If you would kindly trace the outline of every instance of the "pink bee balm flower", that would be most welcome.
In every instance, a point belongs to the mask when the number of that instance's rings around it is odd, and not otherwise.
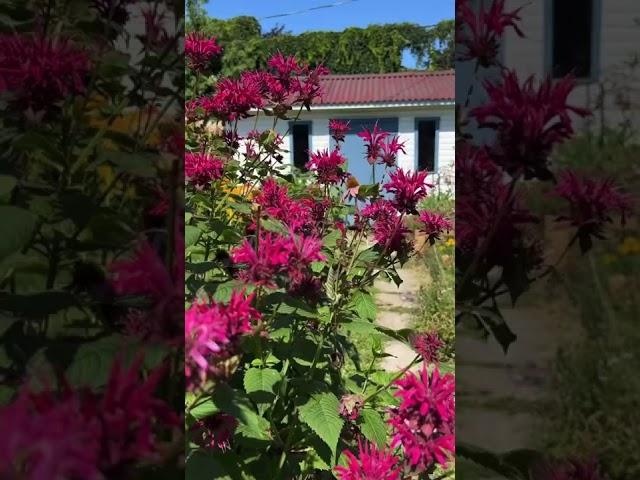
[[[338,149],[335,149],[330,152],[327,149],[310,154],[310,161],[306,163],[306,168],[316,173],[318,177],[318,182],[325,185],[332,184],[336,184],[343,180],[349,174],[342,169],[346,161]]]
[[[456,17],[459,21],[456,27],[456,43],[464,48],[460,60],[477,60],[482,67],[489,67],[495,64],[499,50],[500,40],[507,28],[511,27],[519,37],[525,37],[517,23],[520,19],[519,15],[521,7],[511,12],[504,12],[505,0],[494,0],[486,11],[482,7],[477,15],[470,5],[468,0],[459,0],[457,4],[457,12]]]
[[[186,152],[184,162],[185,177],[195,185],[201,187],[209,185],[212,181],[219,180],[222,176],[224,165],[222,160],[209,154],[200,152],[196,153]]]
[[[0,35],[0,93],[8,91],[14,93],[18,101],[24,108],[43,109],[72,95],[82,94],[85,90],[90,63],[88,55],[66,39],[20,34]]]
[[[422,357],[425,362],[430,363],[438,363],[438,356],[439,352],[444,345],[437,332],[429,332],[427,333],[420,333],[413,335],[410,339],[411,345]]]
[[[484,104],[473,109],[470,115],[476,118],[480,127],[495,130],[498,138],[491,150],[491,158],[513,176],[522,175],[526,178],[536,178],[547,181],[553,177],[548,169],[549,156],[554,146],[571,137],[574,132],[570,113],[585,117],[590,114],[588,110],[569,105],[568,98],[574,87],[576,81],[569,77],[558,80],[547,79],[536,86],[532,76],[520,84],[515,71],[504,70],[502,79],[494,83],[489,81],[483,85],[489,98]]]
[[[441,214],[426,211],[422,211],[419,218],[423,225],[424,232],[426,233],[428,241],[433,245],[436,240],[440,240],[440,236],[444,233],[450,231],[453,227],[452,223]]]
[[[582,460],[576,459],[572,459],[562,462],[558,462],[545,466],[544,471],[534,475],[533,480],[606,480],[602,474],[598,462],[594,459]]]
[[[99,468],[100,441],[101,435],[100,426],[94,422],[87,422],[80,414],[80,403],[77,398],[56,402],[45,409],[37,407],[30,395],[25,391],[9,405],[0,407],[0,423],[4,432],[0,437],[0,478],[22,478],[26,480],[48,480],[54,478],[84,478],[90,480],[100,480],[104,478]]]
[[[301,74],[305,72],[305,68],[298,64],[298,63],[294,55],[286,56],[279,52],[271,57],[267,62],[267,65],[277,73],[280,78],[288,78],[292,76]]]
[[[367,160],[370,165],[375,164],[380,156],[383,147],[382,146],[384,141],[389,135],[389,133],[378,129],[377,121],[374,125],[373,130],[366,128],[361,132],[356,135],[363,139],[366,145],[367,156]]]
[[[276,288],[275,277],[284,271],[288,263],[290,252],[290,239],[267,232],[260,236],[257,249],[246,238],[239,247],[234,248],[231,252],[232,261],[237,264],[245,264],[247,268],[240,273],[240,277],[243,281],[257,285],[262,285],[271,288]]]
[[[353,394],[348,394],[350,395],[345,395],[341,398],[339,412],[342,417],[352,422],[358,419],[360,411],[364,404],[364,400],[361,395]]]
[[[331,137],[338,143],[344,141],[347,134],[350,130],[349,122],[345,122],[338,120],[329,120],[329,129]]]
[[[218,449],[224,451],[231,449],[231,440],[238,424],[237,418],[224,413],[218,413],[196,422],[190,430],[196,435],[196,442],[203,447],[213,449]]]
[[[409,231],[403,223],[403,219],[400,213],[388,200],[378,200],[378,201],[364,208],[361,213],[364,218],[374,220],[373,227],[373,233],[376,243],[385,253],[400,252],[408,251],[410,247],[408,240]]]
[[[399,142],[399,137],[395,136],[388,142],[386,142],[381,145],[380,158],[387,167],[391,167],[395,166],[397,158],[399,152],[406,153],[404,146],[404,142]]]
[[[390,180],[384,186],[385,190],[394,194],[393,205],[401,212],[411,214],[417,213],[416,210],[417,203],[422,199],[427,196],[427,188],[431,188],[433,185],[426,183],[427,171],[418,171],[409,173],[399,168],[395,171],[390,173]]]
[[[289,255],[288,267],[289,269],[289,275],[292,279],[304,273],[309,265],[316,261],[321,261],[325,259],[321,252],[323,243],[321,239],[311,236],[297,236],[291,230],[290,234]]]
[[[215,37],[207,38],[198,33],[189,33],[185,38],[185,42],[184,51],[187,62],[187,66],[192,70],[201,73],[206,72],[211,63],[214,59],[222,54],[223,49],[219,46]]]
[[[392,447],[401,446],[409,466],[417,473],[423,472],[438,464],[446,468],[451,453],[455,451],[455,421],[454,378],[452,374],[441,375],[436,367],[430,375],[425,364],[418,376],[410,372],[395,383],[399,388],[395,395],[400,398],[400,406],[391,410],[391,417],[389,421],[393,429]]]
[[[226,359],[235,354],[240,338],[245,334],[251,331],[253,323],[260,319],[260,314],[251,305],[252,295],[245,297],[243,292],[233,292],[229,304],[210,303],[212,304],[195,303],[185,312],[185,349],[186,353],[185,370],[189,389],[193,390],[205,381],[210,373],[215,362]]]
[[[400,468],[398,465],[398,458],[393,455],[388,449],[380,450],[375,446],[367,442],[363,442],[359,438],[359,449],[357,458],[352,452],[346,450],[343,452],[347,459],[347,466],[339,466],[335,467],[335,471],[339,480],[400,480]]]
[[[261,83],[251,72],[246,72],[241,75],[239,79],[232,79],[226,78],[219,81],[215,95],[202,98],[200,105],[208,115],[214,115],[222,120],[231,121],[248,117],[250,110],[260,108],[264,105],[264,101]]]
[[[612,215],[617,212],[620,216],[621,221],[624,225],[626,216],[631,212],[631,202],[629,197],[619,192],[611,179],[584,178],[571,171],[566,171],[561,174],[560,179],[553,193],[557,196],[566,200],[570,206],[570,212],[568,216],[561,217],[561,219],[570,221],[572,225],[578,228],[577,236],[583,251],[589,250],[591,244],[591,237],[602,238],[605,224],[612,221]]]

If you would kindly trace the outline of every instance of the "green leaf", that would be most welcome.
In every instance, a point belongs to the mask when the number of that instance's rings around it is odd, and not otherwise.
[[[470,460],[509,479],[520,480],[528,480],[534,469],[544,463],[544,456],[540,453],[536,451],[527,449],[514,450],[501,454],[495,453],[463,442],[456,445],[456,455]]]
[[[377,312],[377,308],[372,295],[368,292],[358,290],[353,294],[350,305],[353,311],[362,319],[375,320]]]
[[[156,172],[155,164],[157,163],[157,156],[149,153],[134,153],[118,151],[105,151],[100,156],[100,160],[114,164],[119,172],[134,176],[147,178],[156,177]]]
[[[190,225],[186,225],[185,228],[185,247],[189,247],[195,245],[200,238],[202,231],[198,227]]]
[[[363,200],[373,197],[378,197],[379,195],[380,186],[379,182],[374,184],[360,185],[358,189],[358,193],[357,195],[358,199]]]
[[[77,351],[73,362],[67,370],[66,376],[72,385],[77,386],[85,386],[94,388],[98,388],[106,384],[112,366],[115,358],[121,353],[126,342],[123,336],[117,335],[112,335],[84,345],[80,346]],[[128,353],[133,353],[130,347]]]
[[[190,414],[197,420],[211,416],[218,412],[219,410],[215,405],[211,399],[207,399],[206,401],[200,403],[194,408],[190,410]]]
[[[338,442],[343,425],[343,421],[338,414],[339,408],[339,400],[333,393],[327,392],[314,395],[303,405],[299,409],[299,414],[300,420],[307,424],[326,444],[330,448],[333,455],[335,456]]]
[[[229,385],[221,384],[216,387],[211,399],[217,407],[224,412],[234,416],[239,422],[238,432],[248,438],[267,441],[271,439],[269,432],[269,422],[257,414],[251,401],[239,391],[232,389]]]
[[[274,387],[281,379],[280,373],[276,370],[268,368],[261,369],[259,368],[251,368],[245,373],[244,382],[245,390],[247,394],[252,394],[258,392],[265,392],[274,394]]]
[[[36,318],[46,316],[71,307],[78,305],[78,300],[72,293],[64,291],[47,291],[39,293],[19,295],[6,294],[0,295],[0,310],[8,311],[21,316]]]
[[[17,184],[17,181],[15,177],[6,175],[0,175],[0,201],[7,202],[13,190]]]
[[[381,332],[378,331],[376,327],[372,322],[365,320],[353,320],[341,323],[340,326],[341,329],[348,332],[366,335],[381,335]]]
[[[239,467],[240,463],[237,458],[228,458],[232,456],[230,451],[222,455],[215,455],[210,452],[197,451],[188,457],[185,466],[185,478],[192,480],[241,480],[242,476]]]
[[[3,232],[0,241],[0,259],[3,259],[12,254],[22,249],[31,239],[36,226],[37,217],[28,211],[14,206],[0,206],[0,214],[3,224]]]
[[[375,444],[380,448],[384,447],[387,441],[387,432],[385,423],[382,417],[376,410],[368,408],[364,408],[358,420],[362,434],[371,442]]]

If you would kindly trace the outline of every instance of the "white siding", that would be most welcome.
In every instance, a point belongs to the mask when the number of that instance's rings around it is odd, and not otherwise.
[[[328,126],[329,119],[358,118],[397,117],[400,140],[405,142],[405,154],[400,153],[398,163],[401,168],[408,170],[414,170],[417,162],[415,122],[417,118],[439,118],[439,128],[437,142],[437,165],[440,175],[430,175],[429,182],[438,183],[444,188],[453,188],[453,169],[455,158],[455,114],[454,105],[448,106],[403,108],[391,108],[379,107],[375,109],[342,108],[340,109],[305,112],[300,116],[299,121],[312,122],[311,130],[312,135],[310,148],[314,151],[331,147]],[[260,115],[256,124],[254,117],[239,122],[238,129],[240,135],[245,136],[253,127],[261,131],[271,128],[272,118]],[[290,150],[291,146],[291,137],[287,134],[288,122],[279,121],[276,128],[278,132],[285,136],[283,149]],[[287,151],[284,155],[283,163],[289,165],[293,162],[291,156]]]
[[[610,89],[613,81],[620,85],[618,92],[628,96],[633,110],[637,110],[640,105],[640,77],[639,72],[632,73],[624,67],[625,62],[640,52],[640,26],[635,22],[640,16],[640,2],[636,0],[601,0],[599,56],[599,77],[597,82],[583,82],[577,86],[570,99],[573,104],[593,108],[597,105],[601,82]],[[510,29],[504,40],[504,59],[506,67],[516,69],[522,79],[532,74],[539,78],[545,76],[546,15],[546,0],[530,0],[522,10],[522,29],[527,38],[520,38]],[[604,117],[607,124],[615,125],[623,119],[623,112],[616,104],[615,95],[612,91],[605,99]],[[597,112],[592,119],[578,123],[585,127],[599,128],[601,112]],[[507,10],[515,9],[524,3],[520,0],[507,0]]]

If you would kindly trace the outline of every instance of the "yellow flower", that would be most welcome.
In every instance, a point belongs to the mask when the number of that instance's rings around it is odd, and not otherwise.
[[[605,265],[609,265],[613,263],[616,259],[616,256],[611,254],[605,254],[602,260]]]
[[[637,237],[630,237],[625,238],[622,243],[618,247],[618,252],[622,255],[632,255],[640,253],[640,239]]]
[[[445,243],[448,246],[455,246],[455,239],[453,238],[448,238]]]

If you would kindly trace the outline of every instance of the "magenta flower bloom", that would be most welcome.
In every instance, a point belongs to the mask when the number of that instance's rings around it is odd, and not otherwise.
[[[401,469],[398,465],[398,458],[388,449],[380,450],[374,445],[359,439],[359,449],[357,458],[352,452],[346,450],[343,452],[346,457],[348,462],[347,466],[338,466],[334,469],[339,480],[400,480],[400,473]]]
[[[454,378],[452,374],[441,375],[436,367],[430,375],[425,364],[418,377],[410,372],[395,383],[399,388],[395,395],[401,399],[400,406],[392,409],[389,422],[393,429],[392,447],[401,446],[407,461],[408,466],[418,473],[426,471],[436,464],[446,467],[450,456],[455,451],[455,421]]]
[[[510,12],[505,12],[505,0],[493,0],[487,10],[482,9],[476,14],[469,4],[469,0],[459,0],[457,4],[456,17],[458,21],[456,28],[456,43],[464,48],[460,58],[462,61],[475,60],[483,67],[489,67],[496,64],[501,39],[508,27],[512,28],[518,36],[525,37],[518,25],[520,8]]]
[[[280,78],[288,78],[294,75],[300,75],[306,72],[306,68],[298,64],[298,63],[294,55],[286,56],[279,52],[271,57],[267,62],[268,67],[274,70]]]
[[[374,125],[373,130],[366,128],[361,132],[356,135],[361,138],[362,138],[366,145],[367,159],[368,163],[371,165],[375,164],[380,156],[382,151],[384,141],[389,135],[389,133],[378,129],[377,121]]]
[[[438,363],[438,357],[440,351],[444,345],[444,343],[436,332],[429,332],[425,333],[420,333],[413,335],[410,339],[411,345],[416,352],[418,352],[426,363]]]
[[[275,277],[287,268],[291,245],[290,239],[268,232],[261,235],[259,240],[257,250],[246,238],[239,247],[234,248],[231,252],[232,261],[237,264],[242,264],[247,267],[239,274],[239,278],[246,282],[259,286],[261,285],[271,288],[276,288]]]
[[[54,403],[45,409],[38,408],[28,392],[24,391],[10,404],[0,408],[0,423],[3,427],[3,433],[0,437],[0,478],[23,478],[29,480],[49,480],[53,478],[84,478],[90,480],[100,480],[104,478],[99,468],[100,441],[101,435],[100,426],[94,422],[88,422],[79,414],[80,408],[79,400],[75,398]]]
[[[262,88],[260,81],[250,72],[246,72],[241,75],[239,79],[232,79],[226,78],[219,81],[215,95],[211,97],[205,97],[201,100],[200,104],[204,110],[208,115],[214,115],[222,120],[231,121],[237,119],[248,118],[250,110],[262,108],[264,104]]]
[[[318,182],[325,185],[336,184],[342,181],[349,174],[342,169],[346,161],[345,157],[340,153],[339,149],[335,149],[330,152],[327,149],[315,152],[310,154],[310,160],[306,163],[306,168],[315,172],[318,177]]]
[[[231,448],[231,440],[234,434],[238,424],[237,418],[224,413],[218,413],[198,421],[190,428],[196,438],[195,440],[200,446],[211,449],[218,449],[224,452]]]
[[[495,144],[491,150],[491,158],[512,176],[523,175],[526,179],[535,178],[547,181],[553,177],[548,169],[548,158],[554,146],[571,137],[574,132],[570,113],[585,117],[590,114],[588,110],[569,105],[568,98],[576,82],[568,76],[559,81],[548,78],[538,86],[534,85],[533,77],[529,77],[521,86],[518,80],[516,72],[504,70],[501,81],[494,83],[488,81],[483,85],[489,98],[484,104],[473,109],[470,115],[476,118],[480,127],[496,130],[497,136]]]
[[[568,220],[578,229],[576,237],[579,241],[583,252],[587,251],[591,246],[593,237],[602,239],[605,224],[612,222],[612,215],[617,212],[623,225],[626,217],[631,211],[631,202],[629,197],[619,192],[611,179],[600,180],[595,178],[591,179],[578,176],[575,172],[566,171],[561,174],[560,180],[553,193],[557,196],[563,198],[570,204],[570,214],[559,218],[563,220]]]
[[[377,245],[385,253],[391,253],[396,252],[400,253],[407,252],[411,247],[408,237],[409,231],[404,224],[402,216],[394,206],[387,200],[379,200],[374,203],[364,208],[361,213],[363,217],[374,221],[373,226],[373,235]]]
[[[222,54],[223,48],[219,46],[215,37],[207,38],[201,34],[197,33],[188,33],[185,38],[185,42],[184,51],[188,68],[196,72],[203,73],[207,71],[211,63],[214,59]]]
[[[68,97],[84,93],[90,64],[88,54],[72,44],[68,39],[37,36],[22,34],[0,35],[0,92],[12,92],[19,104],[26,108],[41,110]]]
[[[233,356],[236,352],[240,338],[252,330],[252,325],[260,319],[260,313],[250,306],[253,299],[252,295],[245,297],[243,292],[233,292],[229,304],[209,303],[194,303],[185,313],[185,350],[186,354],[185,371],[189,389],[192,390],[203,384],[211,373],[215,363]]]
[[[61,393],[48,390],[35,393],[24,390],[14,402],[0,409],[0,420],[3,426],[3,434],[0,439],[0,478],[23,478],[33,480],[47,480],[53,478],[84,478],[93,480],[112,478],[116,472],[122,474],[141,461],[151,459],[159,453],[157,433],[159,429],[169,427],[176,429],[180,423],[178,417],[164,401],[155,397],[154,392],[165,370],[161,368],[154,371],[144,381],[139,375],[143,358],[139,355],[128,369],[124,369],[119,359],[114,362],[103,394],[86,389],[73,390],[68,386]]]
[[[383,143],[381,147],[380,158],[382,162],[388,167],[393,167],[396,163],[398,153],[401,152],[406,154],[404,147],[404,142],[399,142],[399,136],[394,136],[391,141]]]
[[[348,421],[353,422],[358,419],[360,415],[360,411],[364,404],[364,400],[361,395],[353,394],[349,394],[347,395],[343,395],[340,401],[339,414]]]
[[[440,240],[442,234],[451,230],[453,226],[451,222],[442,215],[441,214],[423,211],[420,214],[420,220],[423,224],[424,232],[426,233],[428,241],[433,245],[436,240]]]
[[[209,154],[202,152],[195,153],[185,152],[184,165],[185,177],[196,186],[203,187],[210,185],[211,182],[222,178],[224,164],[222,160]]]
[[[533,480],[605,480],[605,478],[601,473],[599,463],[594,459],[581,460],[579,459],[570,459],[570,460],[559,462],[554,462],[544,467],[544,471],[535,474]]]
[[[392,202],[395,208],[404,213],[413,214],[417,213],[416,208],[418,202],[422,199],[427,196],[427,188],[433,187],[433,185],[426,183],[427,171],[417,171],[410,173],[399,168],[395,171],[390,173],[390,180],[384,186],[385,190],[394,194],[394,198]]]
[[[345,122],[338,120],[329,120],[329,129],[331,137],[339,144],[345,140],[346,135],[350,130],[349,122]]]
[[[288,274],[291,279],[295,279],[300,276],[305,274],[309,266],[316,261],[321,261],[325,259],[321,252],[323,243],[321,239],[311,236],[296,236],[292,230],[290,233],[288,269]]]

